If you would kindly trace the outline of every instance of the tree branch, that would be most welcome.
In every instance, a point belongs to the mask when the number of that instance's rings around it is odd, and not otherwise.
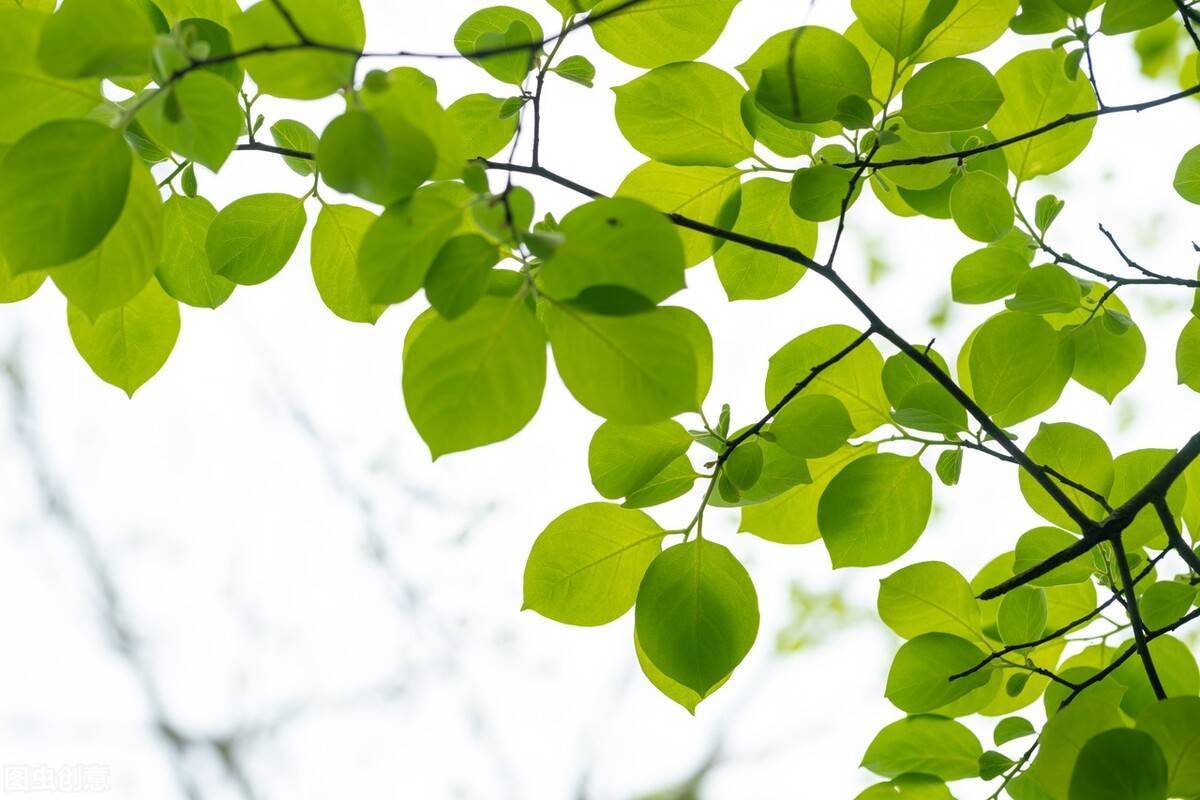
[[[893,167],[928,164],[948,160],[962,159],[1001,148],[1040,136],[1063,126],[1108,115],[1129,112],[1139,112],[1165,105],[1200,93],[1200,83],[1180,91],[1147,101],[1123,105],[1107,106],[1086,112],[1071,113],[1031,130],[995,142],[983,144],[971,148],[939,154],[918,156],[881,162],[874,162],[858,160],[836,164],[843,168],[858,168],[864,164],[877,170]]]
[[[1149,681],[1158,699],[1165,699],[1166,694],[1151,654],[1146,636],[1146,627],[1139,609],[1135,584],[1123,545],[1118,536],[1113,548],[1126,600],[1125,606],[1129,615],[1135,641],[1135,645]]]

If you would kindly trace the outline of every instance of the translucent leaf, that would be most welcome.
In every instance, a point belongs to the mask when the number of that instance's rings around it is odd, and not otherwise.
[[[236,285],[227,279],[214,273],[211,269],[205,247],[206,236],[213,219],[217,216],[217,210],[205,198],[171,195],[163,205],[163,248],[156,272],[159,282],[167,293],[179,301],[195,307],[217,308],[231,295]]]
[[[888,563],[908,551],[923,532],[928,521],[932,502],[932,480],[918,460],[893,454],[874,454],[851,462],[830,483],[821,497],[818,509],[818,526],[834,567],[855,566],[871,566]]]
[[[595,626],[612,622],[632,608],[642,579],[649,565],[659,554],[666,532],[645,513],[606,503],[590,503],[569,510],[553,520],[534,542],[525,567],[523,608],[531,609],[548,618],[565,624]]]
[[[560,304],[546,307],[545,320],[558,371],[570,392],[584,407],[609,420],[629,424],[648,424],[696,409],[707,392],[711,376],[711,338],[701,319],[685,308],[665,307],[629,317],[596,316]]]
[[[244,57],[240,60],[261,92],[278,97],[297,99],[315,99],[327,96],[352,82],[356,57],[350,54],[307,48]],[[302,32],[311,39],[325,44],[360,50],[365,42],[365,25],[358,0],[287,0],[286,9]],[[267,45],[293,45],[299,40],[288,22],[279,12],[274,0],[260,0],[229,21],[235,50],[243,51]]]
[[[539,407],[546,378],[545,336],[528,301],[521,290],[514,293],[499,289],[483,298],[466,314],[452,321],[433,315],[417,331],[405,353],[402,380],[405,402],[409,416],[434,457],[478,447],[509,438],[530,422]]]
[[[142,75],[149,72],[151,51],[157,32],[145,7],[134,0],[65,0],[57,11],[46,23],[38,47],[38,60],[45,71],[58,77],[69,78]]]
[[[55,266],[80,258],[99,245],[120,218],[129,189],[133,158],[120,132],[90,120],[57,120],[32,130],[10,148],[0,164],[0,236],[8,264],[14,276],[33,269]]]
[[[897,721],[883,728],[870,744],[862,760],[862,766],[878,775],[891,778],[908,773],[918,773],[931,775],[943,780],[956,780],[976,776],[978,772],[978,759],[983,751],[978,739],[969,729],[954,720],[932,715],[918,715]]]
[[[1080,752],[1072,774],[1070,785],[1070,800],[1144,800],[1167,797],[1167,766],[1161,749],[1152,736],[1138,730],[1118,729],[1101,733],[1086,742]]]
[[[959,572],[949,565],[942,562],[931,561],[918,563],[900,569],[881,581],[877,605],[880,619],[901,637],[911,639],[926,633],[947,633],[975,642],[981,639],[980,610],[971,588]]]
[[[644,68],[651,68],[674,62],[690,61],[704,54],[717,40],[739,0],[646,0],[627,9],[617,10],[626,4],[626,0],[602,0],[594,5],[591,16],[597,19],[590,27],[599,46],[627,64]]]
[[[1034,463],[1048,467],[1103,497],[1112,489],[1115,475],[1111,452],[1101,437],[1088,429],[1071,423],[1042,424],[1027,446],[1026,452]],[[1021,492],[1032,509],[1046,520],[1065,529],[1078,532],[1078,527],[1062,509],[1027,472],[1022,471],[1019,476]],[[1102,518],[1105,513],[1097,501],[1078,489],[1060,483],[1060,490],[1086,514],[1096,519]]]
[[[643,487],[669,464],[687,451],[693,440],[684,427],[673,420],[666,420],[649,425],[623,425],[605,421],[592,436],[588,452],[588,467],[593,485],[602,496],[612,499],[624,497]]]
[[[369,228],[361,244],[358,261],[359,276],[370,302],[382,304],[402,302],[410,297],[423,285],[427,272],[444,245],[458,230],[463,218],[463,211],[459,206],[440,196],[431,185],[419,191],[410,199],[389,207]]]
[[[286,194],[268,193],[247,196],[234,201],[220,211],[211,224],[206,239],[206,250],[213,272],[239,284],[248,285],[262,283],[277,274],[286,264],[295,250],[307,220],[303,199]]]
[[[152,138],[166,148],[215,171],[219,170],[233,150],[244,124],[244,117],[238,102],[237,89],[227,81],[211,73],[196,70],[173,84],[169,90],[160,92],[141,109],[138,118]],[[175,110],[168,110],[172,103]]]
[[[673,225],[659,212],[642,202],[624,198],[601,198],[572,210],[562,219],[559,229],[564,241],[542,268],[539,280],[543,290],[556,299],[570,300],[589,287],[616,286],[630,289],[657,304],[684,287],[684,256],[681,243]]]
[[[967,59],[948,58],[931,63],[916,73],[904,87],[902,112],[907,123],[916,130],[933,132],[965,130],[987,124],[1002,104],[1004,97],[995,78],[983,65]]]
[[[123,305],[100,314],[94,320],[72,305],[68,305],[68,326],[76,348],[95,373],[104,381],[122,389],[130,396],[163,366],[174,346],[180,330],[180,316],[177,302],[165,294],[156,281],[150,280],[138,294]]]
[[[740,104],[743,90],[734,78],[716,67],[700,63],[691,62],[671,64],[654,69],[626,84],[616,87],[616,121],[626,140],[641,153],[659,162],[682,166],[731,166],[753,155],[753,139],[741,121]]]
[[[506,83],[520,85],[535,63],[538,45],[544,37],[542,28],[534,17],[521,10],[506,6],[493,6],[481,9],[470,15],[460,26],[455,34],[454,41],[457,51],[482,67],[496,79]],[[490,50],[505,50],[494,54],[473,56],[474,53],[486,53]]]
[[[817,243],[817,226],[792,214],[789,205],[789,184],[768,178],[759,178],[743,184],[741,207],[733,230],[744,235],[775,242],[785,242],[804,253],[813,255]],[[717,273],[730,300],[771,298],[790,290],[803,276],[805,268],[791,260],[747,247],[731,244],[718,250],[715,256]]]
[[[358,274],[357,263],[362,241],[367,231],[377,218],[371,212],[355,206],[324,204],[313,229],[310,250],[310,264],[314,283],[325,305],[339,317],[348,321],[372,324],[381,316],[387,306],[370,302]]]
[[[651,564],[638,591],[635,614],[636,636],[647,656],[666,676],[704,696],[739,664],[753,645],[759,626],[758,600],[750,576],[727,548],[704,539],[695,539],[664,550]]]

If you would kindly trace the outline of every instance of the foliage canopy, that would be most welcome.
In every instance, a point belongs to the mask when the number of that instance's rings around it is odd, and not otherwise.
[[[1150,285],[1195,292],[1200,281],[1145,268],[1104,232],[1127,269],[1114,275],[1053,247],[1050,231],[1066,205],[1056,196],[1018,197],[1031,180],[1069,168],[1104,118],[1200,97],[1200,9],[1187,0],[851,0],[856,21],[843,33],[810,24],[771,35],[732,73],[699,60],[719,38],[738,0],[563,0],[481,8],[461,23],[451,53],[365,52],[366,26],[357,0],[260,0],[244,10],[227,0],[0,0],[0,302],[23,301],[50,277],[67,299],[67,324],[78,351],[100,378],[132,394],[165,364],[180,332],[180,304],[216,309],[239,287],[267,282],[287,265],[315,211],[310,264],[319,295],[337,317],[366,324],[421,292],[428,302],[403,344],[403,392],[410,418],[435,458],[513,437],[537,414],[550,362],[576,401],[602,419],[588,450],[588,470],[602,501],[565,510],[534,541],[524,576],[525,607],[560,623],[595,627],[634,611],[632,651],[652,684],[689,711],[728,680],[755,643],[760,616],[753,578],[731,549],[704,536],[706,508],[741,508],[741,530],[784,545],[821,540],[834,568],[888,565],[909,551],[927,527],[936,491],[949,495],[972,458],[1010,463],[1029,507],[1045,520],[969,580],[945,562],[913,563],[882,579],[878,615],[902,640],[887,676],[886,696],[902,714],[867,745],[862,764],[882,780],[859,797],[950,798],[946,783],[974,778],[1017,800],[1152,800],[1200,797],[1200,669],[1178,634],[1194,618],[1200,570],[1200,433],[1177,448],[1114,453],[1095,431],[1047,417],[1072,379],[1111,402],[1141,372],[1148,344],[1117,292]],[[834,268],[844,229],[866,187],[891,214],[946,220],[974,244],[948,275],[955,303],[993,306],[955,353],[943,355],[895,330]],[[801,331],[765,364],[764,413],[735,423],[727,405],[710,422],[713,342],[702,316],[670,303],[691,268],[711,257],[730,301],[777,298],[812,271],[849,301],[860,321]],[[646,159],[609,198],[540,163],[545,90],[557,79],[592,87],[597,67],[562,49],[588,30],[604,51],[644,72],[615,90],[615,127]],[[1092,65],[1092,39],[1128,35],[1147,72],[1178,69],[1181,90],[1125,106],[1105,104]],[[237,150],[279,157],[312,186],[304,195],[262,191],[217,209],[199,193]],[[374,58],[468,58],[503,96],[472,93],[444,105],[434,80],[410,65],[380,72],[363,66]],[[255,115],[261,95],[305,102],[338,94],[346,108],[318,132],[295,120]],[[1200,392],[1200,299],[1175,342],[1179,384]],[[1189,142],[1174,175],[1150,176],[1185,203],[1200,204],[1200,144]],[[524,180],[554,182],[587,198],[561,219],[538,211]],[[991,71],[974,57],[1008,32],[1055,35]],[[699,508],[684,526],[665,529],[647,510],[697,490]],[[996,719],[989,749],[961,719]],[[1041,701],[1044,725],[1014,714]]]

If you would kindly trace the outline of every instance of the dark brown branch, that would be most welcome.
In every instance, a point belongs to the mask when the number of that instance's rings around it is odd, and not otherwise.
[[[994,599],[1019,586],[1023,585],[1084,554],[1100,543],[1113,538],[1126,528],[1143,508],[1165,495],[1170,486],[1179,478],[1185,468],[1200,455],[1200,432],[1191,438],[1144,487],[1111,513],[1098,527],[1069,546],[1052,555],[1040,563],[986,590],[979,595],[980,599]]]
[[[1200,576],[1200,556],[1188,544],[1184,539],[1164,497],[1154,500],[1154,505],[1171,547],[1184,561],[1192,572]]]
[[[1109,676],[1134,654],[1137,650],[1137,646],[1130,646],[1124,650],[1107,665],[1085,680],[1080,682],[1075,690],[1065,698],[1060,705],[1060,709],[1068,705],[1084,691]],[[1200,607],[1193,610],[1175,622],[1162,628],[1147,632],[1145,638],[1147,643],[1178,629],[1200,617]]]
[[[1071,113],[1031,130],[1000,140],[957,151],[876,162],[858,160],[836,164],[843,168],[858,168],[864,164],[877,170],[893,167],[929,164],[949,160],[962,159],[1001,148],[1040,136],[1063,126],[1111,114],[1130,112],[1140,112],[1168,104],[1200,93],[1200,83],[1181,91],[1148,101],[1130,104],[1107,106],[1086,112]]]
[[[950,676],[950,680],[960,679],[975,673],[997,659],[1015,652],[1034,648],[1052,641],[1093,620],[1118,601],[1121,595],[1114,593],[1108,599],[1086,614],[1035,640],[1006,646],[1000,650],[991,653],[973,667]],[[1147,563],[1133,580],[1134,586],[1148,575],[1154,568],[1171,550],[1167,549],[1159,553]]]
[[[1146,626],[1140,612],[1135,585],[1123,544],[1118,537],[1113,548],[1125,598],[1125,606],[1128,613],[1135,641],[1135,646],[1155,695],[1159,699],[1165,699],[1166,695],[1146,639]]]

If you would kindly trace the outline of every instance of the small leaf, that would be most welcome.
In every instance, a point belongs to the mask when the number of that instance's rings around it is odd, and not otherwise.
[[[586,57],[579,55],[573,55],[564,59],[552,69],[553,72],[566,79],[590,88],[592,87],[596,72],[595,68]]]

